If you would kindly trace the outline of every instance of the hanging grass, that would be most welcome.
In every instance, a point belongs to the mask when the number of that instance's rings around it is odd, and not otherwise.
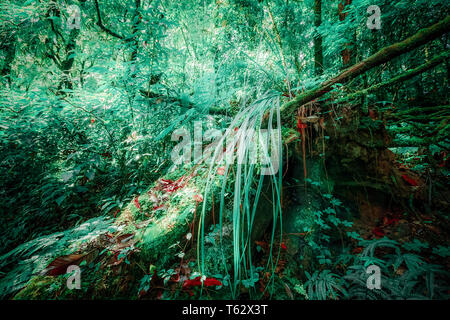
[[[282,224],[281,198],[282,168],[281,135],[280,108],[280,94],[273,92],[267,92],[264,96],[257,100],[249,106],[242,109],[236,116],[215,148],[209,168],[203,197],[207,200],[212,190],[213,185],[217,179],[221,179],[221,191],[219,197],[219,230],[222,230],[223,223],[225,216],[225,195],[227,187],[231,185],[233,192],[232,209],[230,213],[233,229],[233,269],[229,271],[225,256],[222,255],[225,270],[232,279],[231,293],[233,297],[237,296],[243,280],[252,279],[255,272],[252,259],[252,245],[251,238],[254,222],[258,217],[257,209],[261,194],[263,184],[267,179],[271,185],[273,208],[273,225],[271,235],[271,250],[277,252],[277,260],[268,259],[266,270],[270,270],[272,275],[277,264],[280,248],[274,248],[276,226]],[[203,274],[207,273],[205,262],[205,218],[208,213],[206,203],[203,203],[197,236],[197,252],[199,268]],[[276,157],[277,164],[275,169],[273,161],[267,161],[266,168],[255,160],[255,151],[259,160],[263,159],[267,160]],[[264,114],[270,112],[267,128],[264,128]],[[267,135],[263,138],[260,132],[263,128],[267,130]],[[220,231],[220,244],[223,245],[223,235]],[[257,137],[256,146],[253,137]],[[227,146],[224,153],[223,145]]]

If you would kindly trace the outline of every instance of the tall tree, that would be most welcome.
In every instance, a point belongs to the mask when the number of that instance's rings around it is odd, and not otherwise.
[[[350,64],[351,60],[352,53],[349,47],[350,47],[351,43],[346,43],[348,44],[345,44],[344,48],[341,52],[342,59],[342,63],[344,68],[348,66]],[[346,18],[349,12],[345,12],[346,7],[352,4],[352,0],[341,0],[338,6],[339,12],[338,11],[339,17],[339,19],[342,23]]]
[[[72,19],[76,16],[72,16],[70,10],[64,11],[68,9],[57,3],[51,3],[48,7],[46,13],[46,20],[51,28],[50,37],[45,39],[46,51],[45,55],[53,61],[62,74],[57,87],[58,94],[64,94],[62,90],[65,89],[73,89],[73,81],[71,73],[75,62],[77,45],[77,40],[80,35],[80,27],[79,23]],[[73,13],[76,15],[81,15],[75,18],[76,20],[81,19],[82,10],[85,6],[85,2],[81,0],[79,11]]]
[[[11,84],[11,76],[10,76],[12,64],[14,60],[15,56],[16,46],[16,37],[17,31],[13,30],[12,32],[6,33],[1,35],[2,40],[0,46],[0,50],[4,51],[4,57],[3,66],[0,71],[0,76],[5,76],[9,84]]]
[[[316,34],[314,38],[314,56],[315,74],[318,76],[323,73],[323,54],[322,37],[318,31],[317,33],[317,29],[322,23],[322,0],[315,0],[314,5],[314,23],[316,30]]]

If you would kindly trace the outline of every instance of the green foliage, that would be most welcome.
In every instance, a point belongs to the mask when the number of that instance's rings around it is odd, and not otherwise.
[[[305,155],[317,143],[323,143],[318,172],[327,168],[329,138],[355,129],[368,131],[372,139],[361,143],[379,150],[390,143],[398,161],[425,178],[430,187],[427,210],[432,210],[432,195],[435,190],[447,190],[449,137],[448,110],[448,65],[444,63],[402,84],[340,103],[348,94],[362,91],[372,83],[381,84],[447,50],[444,37],[429,43],[351,81],[336,84],[329,93],[303,107],[316,111],[320,118],[321,137],[309,129],[320,124],[307,123],[307,136],[300,129],[297,114],[282,114],[283,104],[342,70],[345,49],[352,64],[446,16],[450,12],[444,0],[417,0],[413,6],[406,0],[385,1],[354,0],[340,12],[339,1],[322,0],[321,26],[315,25],[313,1],[210,0],[206,1],[68,1],[4,0],[0,5],[0,214],[0,297],[9,297],[39,273],[52,258],[73,252],[92,237],[115,228],[107,217],[117,217],[117,223],[128,222],[125,231],[135,234],[137,245],[120,250],[117,257],[128,267],[134,267],[130,252],[141,250],[139,258],[146,263],[158,263],[158,276],[166,286],[175,272],[172,264],[185,256],[190,247],[185,239],[190,227],[195,227],[193,238],[197,259],[196,275],[217,274],[232,298],[238,298],[244,290],[252,297],[258,297],[257,287],[262,280],[269,282],[263,293],[285,290],[284,297],[295,296],[311,299],[374,298],[445,298],[445,271],[423,257],[427,253],[436,260],[450,257],[449,248],[414,239],[403,242],[388,239],[364,240],[351,220],[354,214],[343,200],[334,197],[332,173],[320,172],[297,182],[287,170],[293,148],[286,144],[276,156],[277,174],[263,176],[264,165],[239,162],[255,154],[269,159],[273,148],[254,148],[245,130],[265,131],[280,143],[291,134],[304,144],[305,162],[316,161],[315,152]],[[194,121],[202,121],[202,129],[217,127],[225,132],[221,143],[231,138],[231,163],[172,164],[171,151],[175,144],[170,135],[178,128],[194,129]],[[304,236],[301,255],[310,264],[301,270],[301,281],[295,273],[282,280],[276,272],[280,261],[285,219],[283,188],[293,181],[319,197],[309,206],[306,200],[296,213],[296,226]],[[269,257],[264,266],[256,265],[253,234],[259,221],[267,218],[261,204],[265,196],[271,204],[268,229]],[[159,178],[176,179],[194,172],[196,177],[176,193],[164,196],[164,206],[156,206],[149,192],[157,186]],[[33,279],[20,297],[37,296],[39,286],[48,286],[49,297],[61,289],[61,280],[43,278]],[[365,289],[365,267],[374,264],[381,266],[384,286],[380,292]],[[382,30],[367,29],[367,6],[376,4],[382,11]],[[80,8],[80,28],[70,28],[69,4]],[[148,291],[154,274],[141,277],[141,269],[137,274],[140,281],[136,294]],[[323,51],[323,74],[315,73],[315,48]],[[394,140],[377,144],[373,135],[385,128]],[[363,159],[359,145],[352,156],[367,165],[371,158]],[[349,254],[352,244],[365,247],[360,255]],[[212,151],[216,161],[224,149],[220,142]],[[209,230],[210,214],[214,209],[218,223]],[[203,194],[201,203],[192,198]],[[446,198],[437,192],[435,198]]]
[[[308,272],[306,272],[308,280],[305,284],[308,294],[308,298],[314,300],[320,300],[335,299],[341,294],[346,294],[345,289],[341,286],[342,281],[338,275],[330,272],[330,270],[326,270],[320,271],[316,270],[311,276]]]
[[[444,270],[441,266],[425,262],[422,257],[412,253],[402,252],[395,241],[384,239],[376,240],[365,242],[366,246],[362,254],[354,259],[353,265],[349,266],[347,273],[344,278],[348,281],[348,298],[362,299],[446,299],[448,295],[446,291],[448,288],[445,282],[446,277],[448,277],[448,271]],[[368,276],[366,272],[366,267],[371,264],[375,264],[381,268],[381,289],[367,289],[366,282]],[[379,258],[374,257],[375,248],[381,247],[394,249],[395,254],[386,254]],[[405,269],[398,269],[402,265]]]
[[[104,217],[97,217],[89,220],[71,229],[45,236],[41,236],[28,242],[23,243],[4,255],[0,256],[0,269],[2,273],[0,277],[0,296],[3,298],[20,289],[29,281],[31,277],[41,274],[51,261],[57,257],[70,254],[76,251],[83,245],[94,239],[99,235],[108,232],[114,232],[118,228],[112,224],[113,221]]]

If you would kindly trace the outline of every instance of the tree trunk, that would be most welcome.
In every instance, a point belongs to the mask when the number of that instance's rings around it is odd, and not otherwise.
[[[4,49],[5,50],[5,54],[4,65],[0,72],[0,76],[5,76],[7,79],[9,85],[11,85],[11,77],[10,75],[11,71],[11,67],[15,57],[15,43],[16,39],[15,36],[10,36],[9,43],[5,43],[5,44],[0,46],[0,49]]]
[[[322,21],[321,17],[322,15],[321,11],[322,7],[322,0],[315,0],[314,9],[314,23],[316,30],[316,35],[314,39],[314,54],[315,72],[316,76],[318,76],[322,75],[323,71],[323,54],[322,39],[321,35],[317,32],[317,28],[321,25]]]
[[[344,98],[345,100],[349,100],[383,88],[389,87],[397,83],[405,81],[414,77],[438,65],[443,62],[448,60],[450,54],[449,50],[433,58],[427,62],[413,69],[407,71],[387,81],[370,87],[354,93]]]
[[[351,43],[347,43],[341,53],[343,65],[344,68],[348,66],[351,60],[351,52],[349,48],[350,44]],[[341,22],[344,21],[348,14],[349,13],[342,12],[344,11],[346,6],[350,5],[352,2],[352,0],[341,0],[341,1],[338,6],[339,12],[339,19]]]
[[[73,89],[73,86],[70,74],[73,64],[75,60],[75,54],[76,39],[80,33],[80,29],[73,29],[70,33],[68,42],[65,49],[66,53],[66,59],[61,63],[61,67],[63,74],[62,79],[58,87],[58,91],[65,88],[69,89]]]
[[[135,62],[135,61],[137,57],[139,44],[138,41],[139,37],[136,33],[138,32],[138,28],[140,21],[142,18],[139,11],[140,11],[141,1],[139,0],[135,0],[135,12],[133,18],[134,21],[132,29],[133,41],[133,47],[131,55],[130,61]]]

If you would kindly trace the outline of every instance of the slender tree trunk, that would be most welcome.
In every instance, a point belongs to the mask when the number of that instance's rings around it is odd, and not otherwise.
[[[62,73],[62,76],[58,86],[58,94],[63,94],[62,89],[72,89],[73,85],[70,73],[72,69],[75,59],[76,40],[80,33],[80,30],[77,28],[72,29],[67,40],[63,35],[62,31],[49,17],[49,22],[52,30],[58,40],[59,38],[61,45],[65,45],[64,50],[65,56],[63,58],[59,51],[61,47],[58,43],[50,43],[49,51],[50,51],[47,55],[53,60]],[[48,13],[50,17],[50,12],[55,16],[61,18],[61,11],[57,8],[51,8]],[[62,27],[65,24],[61,24]]]
[[[139,45],[138,41],[139,37],[136,33],[138,32],[138,28],[140,21],[142,18],[140,14],[141,1],[139,0],[135,0],[135,12],[133,18],[134,21],[132,29],[133,41],[133,47],[130,60],[134,62],[136,60],[138,52]]]
[[[8,82],[10,86],[11,84],[11,80],[10,76],[11,70],[11,66],[15,56],[15,45],[16,44],[12,43],[6,46],[6,54],[4,62],[4,65],[0,73],[1,76],[6,76]]]
[[[61,70],[63,73],[62,79],[59,85],[58,90],[63,89],[61,88],[73,89],[73,85],[70,73],[75,60],[75,55],[74,55],[76,44],[76,40],[80,32],[80,29],[73,29],[70,33],[68,42],[65,49],[66,53],[66,58],[62,62],[61,66]]]
[[[316,76],[318,76],[322,75],[323,71],[323,54],[322,39],[321,34],[317,33],[314,39],[314,54],[315,72]],[[321,25],[322,21],[322,13],[321,15],[322,7],[322,0],[315,0],[314,9],[314,24],[317,32],[317,28]]]
[[[267,6],[268,12],[272,22],[274,32],[276,36],[277,42],[278,43],[281,57],[283,66],[286,74],[286,81],[288,89],[289,95],[289,96],[293,96],[291,94],[291,89],[292,87],[290,83],[288,72],[288,68],[286,60],[284,56],[283,49],[283,47],[280,34],[278,30],[277,25],[275,21],[271,10],[269,4],[267,4]]]
[[[349,48],[350,44],[352,43],[347,43],[341,53],[343,65],[344,68],[348,66],[351,61],[352,52]],[[344,21],[348,14],[349,13],[344,12],[346,6],[350,5],[352,2],[352,0],[341,0],[338,6],[339,12],[339,19],[340,21]]]
[[[102,20],[101,13],[99,5],[98,0],[94,0],[94,3],[96,8],[97,18],[97,22],[96,24],[105,32],[110,35],[114,37],[122,40],[125,38],[124,36],[117,33],[108,28],[104,25]]]

